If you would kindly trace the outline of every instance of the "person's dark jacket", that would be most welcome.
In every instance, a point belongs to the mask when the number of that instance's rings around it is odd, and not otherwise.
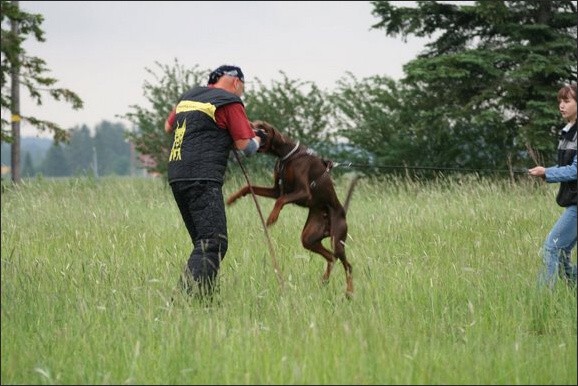
[[[548,182],[560,182],[559,190],[556,199],[557,204],[563,207],[577,204],[577,126],[576,122],[567,132],[561,131],[558,149],[558,157],[557,166],[546,168],[545,179]]]
[[[168,182],[202,180],[209,180],[223,183],[228,157],[234,141],[227,130],[217,126],[215,119],[215,112],[218,107],[232,103],[242,103],[241,99],[228,91],[218,88],[198,86],[183,94],[176,107],[175,127],[172,148],[169,156],[168,169]]]

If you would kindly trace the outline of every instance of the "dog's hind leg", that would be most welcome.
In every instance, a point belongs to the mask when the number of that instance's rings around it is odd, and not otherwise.
[[[344,247],[345,241],[342,239],[338,239],[334,244],[336,252],[335,255],[339,258],[343,265],[345,271],[346,281],[346,297],[352,298],[353,294],[353,285],[352,266],[348,261],[345,255]]]
[[[330,211],[331,215],[331,225],[330,229],[331,235],[331,242],[335,257],[339,259],[342,263],[345,271],[346,281],[346,296],[350,299],[353,295],[353,286],[352,267],[346,258],[345,249],[345,243],[347,236],[347,226],[344,208],[337,208]]]
[[[322,283],[325,284],[328,282],[332,269],[336,260],[334,254],[322,245],[322,240],[329,235],[329,220],[325,211],[310,210],[308,217],[302,232],[301,239],[303,247],[324,257],[327,262],[327,266],[322,278]]]

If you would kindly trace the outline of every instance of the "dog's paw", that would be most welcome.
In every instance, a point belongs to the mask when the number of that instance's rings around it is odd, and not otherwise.
[[[266,224],[268,227],[272,225],[277,221],[277,217],[269,216],[269,217],[266,222]]]
[[[234,203],[239,197],[238,195],[231,195],[226,201],[226,205],[230,205]]]
[[[230,205],[234,203],[237,200],[245,196],[250,192],[250,187],[246,186],[235,192],[230,195],[226,201],[226,205]]]

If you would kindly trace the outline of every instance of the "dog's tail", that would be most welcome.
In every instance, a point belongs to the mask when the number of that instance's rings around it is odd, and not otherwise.
[[[357,183],[358,179],[359,181],[360,176],[359,174],[355,174],[352,179],[350,183],[348,191],[343,206],[345,213],[347,213],[348,207],[350,203],[354,188]]]

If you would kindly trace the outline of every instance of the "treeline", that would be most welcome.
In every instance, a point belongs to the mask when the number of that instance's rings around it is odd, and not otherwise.
[[[398,81],[382,74],[359,79],[353,73],[346,73],[331,90],[322,90],[313,82],[290,79],[280,70],[280,78],[265,84],[256,76],[248,77],[243,99],[249,119],[267,121],[288,135],[334,161],[364,165],[364,173],[382,174],[402,165],[406,169],[465,170],[524,170],[537,164],[550,165],[556,163],[557,132],[563,122],[557,107],[556,94],[561,85],[577,81],[577,8],[573,1],[514,0],[510,1],[481,1],[450,4],[433,1],[422,1],[413,6],[396,6],[397,2],[374,1],[372,13],[379,21],[370,28],[384,31],[385,35],[404,39],[410,36],[430,37],[430,41],[418,56],[404,65],[404,77]],[[147,167],[150,172],[165,175],[171,139],[163,130],[165,118],[184,91],[197,84],[206,84],[210,69],[180,64],[175,57],[173,63],[164,64],[155,61],[156,68],[145,68],[152,78],[144,81],[143,90],[147,104],[132,105],[124,116],[133,129],[128,133],[118,127],[118,135],[109,141],[104,128],[97,128],[94,139],[81,129],[73,132],[69,144],[51,147],[42,165],[44,175],[73,175],[93,170],[100,175],[129,173],[131,164],[129,139],[136,151],[154,160]],[[246,163],[261,164],[268,157],[251,157]]]
[[[429,37],[431,41],[417,57],[404,65],[405,77],[397,81],[383,74],[360,79],[349,73],[339,79],[333,91],[322,90],[313,82],[288,79],[281,70],[281,78],[264,85],[257,76],[248,77],[244,99],[248,118],[266,120],[290,136],[307,144],[328,157],[368,165],[365,171],[381,174],[390,166],[461,170],[524,170],[531,166],[555,163],[557,132],[563,122],[557,107],[556,94],[562,84],[576,82],[577,68],[577,12],[575,2],[530,0],[526,1],[481,1],[450,4],[433,1],[419,1],[415,6],[397,7],[398,2],[380,1],[371,2],[378,22],[371,28],[384,30],[387,36],[405,38],[412,36]],[[156,63],[157,69],[147,69],[154,79],[144,83],[143,91],[149,106],[131,106],[132,110],[124,116],[136,128],[130,135],[136,149],[156,159],[155,172],[165,174],[170,141],[162,129],[167,114],[184,91],[194,84],[205,84],[209,71],[195,66],[182,66],[176,58],[173,64]],[[334,152],[344,143],[343,152]]]
[[[93,136],[86,125],[70,129],[70,141],[57,143],[51,140],[42,146],[40,141],[34,146],[23,147],[21,163],[22,177],[42,176],[51,177],[60,177],[84,175],[100,176],[113,175],[125,176],[136,173],[138,166],[131,150],[131,146],[126,137],[127,129],[123,124],[103,121],[95,127]],[[11,150],[9,144],[2,143],[2,165],[9,165]]]

